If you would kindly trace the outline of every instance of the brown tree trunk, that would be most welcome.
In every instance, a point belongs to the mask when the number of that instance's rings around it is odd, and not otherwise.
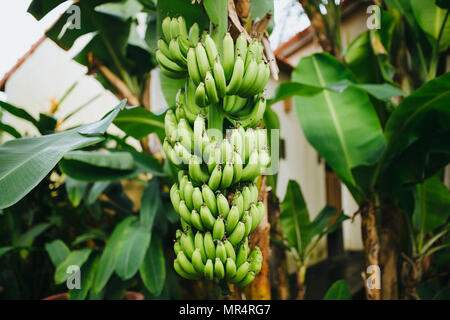
[[[377,229],[375,210],[375,199],[372,198],[364,201],[361,205],[362,229],[362,233],[365,255],[365,265],[366,269],[362,274],[366,291],[366,296],[368,300],[380,300],[381,296],[381,289],[376,287],[377,281],[376,277],[379,276],[373,268],[379,268],[379,250],[380,248]],[[370,270],[368,273],[368,268],[372,268]]]
[[[380,250],[381,278],[382,293],[380,297],[384,300],[395,300],[399,298],[399,286],[398,271],[400,247],[400,243],[402,236],[402,224],[400,211],[395,202],[390,199],[382,199],[381,206],[381,217],[380,240],[381,247]]]
[[[262,269],[255,279],[245,290],[247,298],[253,300],[271,300],[270,274],[269,269],[270,245],[270,225],[268,219],[268,193],[265,176],[262,176],[259,194],[260,199],[263,201],[266,209],[266,213],[260,225],[249,235],[249,240],[250,248],[253,249],[256,245],[262,250],[263,258]]]
[[[270,259],[271,263],[270,267],[272,279],[272,299],[289,300],[289,286],[285,250],[276,244],[271,243],[271,255]],[[271,236],[277,240],[282,241],[280,222],[279,224],[280,207],[278,200],[272,199],[269,194],[268,207],[269,222],[271,229]]]

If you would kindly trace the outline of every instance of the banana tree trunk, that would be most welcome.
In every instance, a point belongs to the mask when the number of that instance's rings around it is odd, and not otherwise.
[[[269,269],[270,245],[270,226],[268,218],[268,193],[265,175],[261,179],[259,197],[264,203],[266,210],[265,216],[260,224],[249,237],[249,243],[252,250],[256,245],[262,250],[263,258],[262,269],[255,279],[245,291],[247,298],[253,300],[271,300],[270,274]]]
[[[376,277],[380,277],[380,273],[377,271],[379,267],[379,252],[380,248],[377,229],[375,210],[375,199],[372,198],[365,201],[361,204],[361,213],[362,221],[361,223],[365,257],[365,265],[366,269],[362,274],[366,291],[366,296],[368,300],[380,300],[381,296],[380,280]]]
[[[381,246],[380,253],[381,275],[381,284],[382,288],[381,298],[384,300],[395,300],[399,298],[399,284],[398,271],[400,248],[400,242],[402,238],[401,217],[398,206],[390,199],[382,199],[381,206],[381,219],[380,240]]]

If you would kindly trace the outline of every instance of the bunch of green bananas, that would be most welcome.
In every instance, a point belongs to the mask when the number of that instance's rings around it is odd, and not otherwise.
[[[198,43],[200,29],[197,23],[195,23],[191,26],[188,33],[184,18],[180,16],[177,18],[173,18],[167,17],[163,20],[162,25],[163,38],[159,39],[157,43],[159,50],[156,51],[156,58],[159,64],[162,73],[171,78],[185,78],[187,74],[187,55],[189,48],[193,48]]]
[[[217,48],[214,41],[208,33],[204,33],[202,40],[198,42],[194,48],[189,48],[187,54],[187,65],[189,76],[197,87],[195,92],[196,100],[199,105],[216,104],[223,98],[236,95],[243,98],[251,97],[261,92],[264,88],[270,76],[270,69],[263,59],[263,49],[261,43],[255,39],[247,47],[247,40],[245,34],[241,33],[236,42],[236,47],[232,38],[228,32],[223,39],[223,54],[219,55]]]
[[[180,216],[184,224],[189,225],[200,231],[210,230],[213,234],[213,239],[222,241],[226,236],[233,245],[237,245],[257,227],[264,217],[265,209],[263,202],[258,201],[258,190],[255,184],[251,183],[236,186],[235,190],[225,191],[228,194],[224,194],[219,190],[215,192],[206,184],[196,187],[184,172],[180,170],[182,177],[179,183],[175,183],[171,188],[170,193],[170,197],[175,210]]]
[[[169,160],[182,169],[186,169],[193,182],[197,184],[207,183],[212,190],[225,189],[238,182],[251,181],[257,178],[270,163],[270,158],[266,130],[258,128],[250,128],[246,130],[240,125],[236,128],[227,130],[227,137],[219,142],[216,137],[209,135],[205,125],[206,121],[203,115],[199,114],[194,122],[193,129],[185,118],[178,118],[170,108],[165,115],[165,129],[166,137],[163,144],[163,149]]]
[[[264,204],[258,200],[258,189],[255,184],[258,177],[271,163],[266,130],[259,128],[267,105],[262,92],[270,76],[269,66],[264,62],[262,45],[256,39],[248,43],[244,34],[239,35],[235,43],[228,32],[219,44],[223,49],[219,55],[216,43],[206,31],[200,31],[196,23],[188,31],[183,17],[167,18],[162,22],[163,39],[158,40],[159,49],[156,54],[162,73],[171,78],[186,78],[185,86],[177,92],[175,108],[167,111],[165,117],[165,139],[162,147],[168,159],[179,168],[177,182],[170,188],[170,197],[174,208],[181,218],[182,231],[178,229],[174,246],[176,256],[174,268],[183,278],[196,280],[204,279],[230,282],[239,286],[246,286],[252,282],[261,269],[263,259],[261,251],[257,246],[250,252],[248,236],[263,220],[266,210]],[[206,119],[211,116],[212,107],[221,112],[228,121],[223,123],[226,129],[225,136],[210,129]]]
[[[262,255],[261,250],[256,246],[250,254],[248,242],[248,238],[239,242],[238,246],[232,243],[230,239],[216,239],[213,232],[208,231],[204,233],[197,231],[194,236],[193,229],[188,226],[183,230],[177,230],[176,240],[174,244],[174,249],[176,256],[174,263],[174,268],[178,274],[187,279],[193,280],[208,279],[206,280],[223,279],[239,286],[245,286],[251,283],[260,271],[262,266]]]

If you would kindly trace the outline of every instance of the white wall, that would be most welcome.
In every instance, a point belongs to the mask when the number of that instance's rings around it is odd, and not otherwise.
[[[95,96],[100,96],[82,110],[58,127],[62,130],[79,124],[98,120],[118,103],[118,99],[110,92],[104,89],[99,82],[90,76],[85,76],[87,68],[71,60],[72,52],[64,51],[48,39],[42,43],[8,80],[5,86],[5,92],[9,103],[24,108],[37,119],[40,112],[45,113],[49,111],[53,100],[57,102],[73,84],[78,81],[77,85],[74,89],[61,104],[54,116],[58,119],[62,119],[71,112]],[[14,125],[23,134],[38,135],[37,130],[29,123],[4,112],[3,121]],[[119,133],[118,129],[112,128],[112,132]]]

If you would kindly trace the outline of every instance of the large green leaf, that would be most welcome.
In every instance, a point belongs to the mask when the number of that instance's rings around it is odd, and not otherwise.
[[[119,111],[125,105],[125,101],[123,101],[117,106],[105,117],[102,120],[63,132],[32,138],[24,138],[8,141],[0,147],[0,209],[8,207],[17,202],[37,185],[53,168],[67,152],[97,143],[103,140],[102,135]]]
[[[443,226],[448,220],[450,216],[450,193],[446,185],[441,182],[438,174],[424,181],[424,187],[423,199],[420,191],[416,193],[416,204],[413,219],[414,224],[417,230],[419,230],[420,218],[423,213],[424,229],[425,234],[434,230],[439,227]],[[422,213],[420,203],[424,200],[424,208],[425,212]]]
[[[126,218],[120,223],[116,226],[110,237],[106,246],[100,258],[99,263],[95,277],[93,289],[93,292],[97,294],[100,293],[108,281],[115,269],[116,259],[119,243],[123,234],[125,229],[134,221],[136,220],[136,216],[131,216]]]
[[[54,278],[56,284],[60,284],[67,280],[70,275],[67,271],[67,268],[72,265],[77,265],[81,270],[81,268],[88,258],[91,253],[92,249],[88,248],[84,248],[86,249],[76,250],[72,251],[58,266],[56,269]]]
[[[14,249],[14,247],[12,246],[8,246],[4,247],[0,247],[0,257],[1,257],[8,252]]]
[[[411,0],[411,6],[415,17],[417,22],[424,31],[435,41],[438,37],[443,24],[446,11],[435,4],[435,0]],[[447,19],[440,41],[440,50],[445,51],[450,45],[450,20]]]
[[[327,162],[339,176],[341,180],[345,183],[357,201],[362,199],[362,191],[358,188],[350,169],[364,165],[370,165],[376,162],[385,148],[382,130],[375,111],[366,93],[351,87],[341,93],[326,91],[311,97],[296,96],[294,100],[298,117],[306,137],[311,144]],[[354,82],[352,75],[339,61],[330,55],[321,53],[301,59],[292,75],[292,80],[310,85],[324,87],[343,80]]]
[[[150,243],[150,233],[143,228],[137,221],[127,226],[122,235],[117,248],[117,257],[115,267],[116,273],[124,280],[130,279],[139,269],[144,258]]]
[[[143,171],[136,167],[136,168],[128,170],[121,170],[113,169],[105,167],[101,167],[93,165],[83,162],[75,160],[70,160],[62,159],[60,162],[60,167],[63,172],[69,176],[77,180],[93,182],[100,181],[109,181],[133,178]]]
[[[35,225],[28,230],[20,236],[15,244],[16,246],[20,247],[24,247],[31,246],[34,241],[35,238],[40,235],[48,229],[51,225],[50,223],[40,223]]]
[[[86,192],[88,185],[88,183],[81,181],[76,180],[69,177],[66,177],[66,179],[65,184],[69,200],[72,204],[74,207],[78,207]]]
[[[295,180],[289,180],[284,200],[281,204],[280,225],[284,236],[290,245],[296,248],[300,255],[304,253],[309,242],[308,236],[306,230],[309,224],[309,213],[299,185]]]
[[[102,152],[80,151],[73,151],[64,155],[64,159],[69,160],[74,160],[93,165],[100,167],[104,167],[113,169],[124,170],[128,170],[134,168],[134,162],[133,158],[130,153],[126,152]]]
[[[164,114],[156,115],[142,107],[132,107],[124,109],[120,112],[114,121],[114,124],[122,130],[128,135],[133,137],[137,139],[140,139],[152,133],[156,133],[161,140],[162,141],[165,135],[164,128]]]
[[[422,87],[410,95],[406,97],[394,111],[386,124],[385,134],[387,143],[387,158],[403,150],[421,137],[437,134],[450,130],[450,110],[448,102],[450,98],[450,72],[443,75],[428,82]]]
[[[344,280],[338,280],[330,287],[326,294],[324,298],[324,300],[351,300],[351,294],[350,289],[348,283]]]
[[[70,253],[70,250],[61,239],[57,239],[51,242],[47,243],[46,242],[45,248],[54,266],[57,267],[65,260]]]
[[[95,11],[113,16],[125,21],[133,17],[143,9],[143,5],[137,0],[126,0],[118,3],[110,2],[99,5],[95,7]]]
[[[143,192],[141,200],[140,217],[140,221],[145,230],[149,231],[151,234],[156,215],[161,208],[162,204],[161,203],[160,191],[159,180],[155,177],[148,182],[146,187]]]
[[[296,95],[303,96],[314,96],[326,90],[330,90],[339,93],[344,91],[350,87],[361,89],[370,95],[380,100],[387,100],[396,96],[405,96],[404,92],[390,84],[386,83],[378,84],[362,84],[351,82],[348,78],[324,87],[316,86],[298,82],[286,82],[279,85],[276,90],[273,98],[268,101],[269,104],[273,104],[277,102]]]
[[[140,275],[142,280],[147,288],[153,295],[158,296],[161,294],[166,278],[165,258],[164,257],[163,244],[160,237],[155,234],[154,233],[151,242],[144,259],[140,267]]]

